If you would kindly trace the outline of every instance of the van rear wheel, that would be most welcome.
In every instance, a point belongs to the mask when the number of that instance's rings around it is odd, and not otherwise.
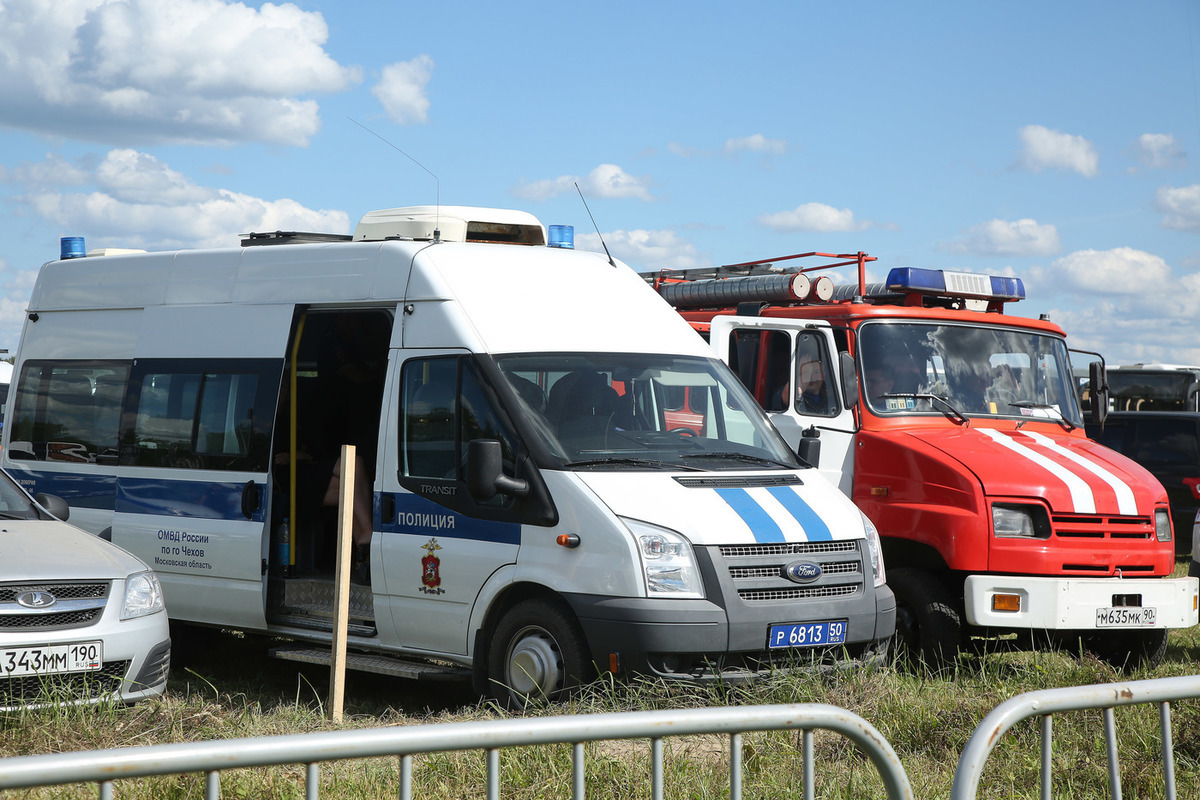
[[[534,598],[517,603],[502,616],[492,637],[488,657],[488,671],[491,694],[504,705],[511,708],[522,708],[561,697],[583,682],[589,669],[586,644],[579,628],[569,611],[560,604],[543,598]]]

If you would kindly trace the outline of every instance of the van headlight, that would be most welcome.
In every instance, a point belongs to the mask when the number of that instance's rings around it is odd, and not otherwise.
[[[860,513],[865,531],[867,544],[870,555],[874,578],[874,587],[882,586],[886,581],[886,577],[880,537],[878,531],[869,518],[860,509]]]
[[[156,575],[152,570],[133,574],[125,580],[125,594],[121,620],[137,618],[161,611],[165,608],[161,586]]]
[[[634,536],[649,596],[680,598],[704,598],[702,583],[691,543],[679,533],[631,519],[622,519]]]

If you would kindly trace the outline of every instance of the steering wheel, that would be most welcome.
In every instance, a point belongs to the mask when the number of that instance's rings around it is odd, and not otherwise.
[[[672,434],[684,437],[694,437],[698,436],[697,432],[693,429],[688,427],[677,427],[666,430],[666,432]]]

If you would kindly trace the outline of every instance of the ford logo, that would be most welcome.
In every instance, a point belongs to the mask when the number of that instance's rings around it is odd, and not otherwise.
[[[52,594],[48,592],[37,590],[29,590],[18,594],[16,598],[16,602],[23,607],[33,609],[43,609],[54,605],[57,601],[56,597]]]
[[[785,577],[794,582],[801,583],[810,583],[818,579],[822,574],[822,570],[819,565],[809,562],[794,562],[785,566],[783,571]]]

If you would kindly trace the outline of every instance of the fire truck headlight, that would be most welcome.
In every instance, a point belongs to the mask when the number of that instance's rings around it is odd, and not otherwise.
[[[1155,529],[1156,537],[1159,542],[1168,542],[1172,541],[1172,530],[1170,518],[1168,510],[1164,509],[1156,509],[1155,514]]]
[[[885,583],[886,579],[881,542],[877,529],[866,515],[860,511],[866,535],[866,541],[870,555],[874,577],[874,584],[877,588]]]
[[[1042,539],[1049,538],[1051,528],[1048,514],[1044,508],[1036,505],[997,504],[992,506],[992,519],[995,536],[999,538],[1033,538]]]
[[[704,598],[703,586],[691,543],[679,533],[631,519],[622,520],[634,535],[643,571],[648,594],[652,596],[679,598]]]

